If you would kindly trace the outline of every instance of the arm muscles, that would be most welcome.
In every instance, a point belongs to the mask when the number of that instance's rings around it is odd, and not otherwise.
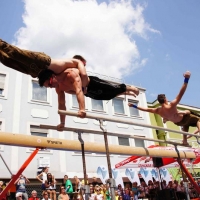
[[[137,109],[143,111],[147,112],[154,113],[158,114],[158,108],[146,108],[138,106]]]
[[[76,73],[71,73],[70,79],[71,78],[75,93],[76,93],[77,100],[79,104],[79,110],[85,111],[85,102],[84,95],[82,89],[82,83],[79,75],[74,74]]]
[[[56,90],[58,97],[58,109],[61,110],[66,110],[65,99],[65,95],[64,91],[59,90],[59,88],[56,88]],[[61,123],[65,123],[65,117],[67,116],[63,115],[60,115],[60,121]]]
[[[182,86],[180,91],[176,98],[172,101],[171,102],[172,105],[177,105],[180,101],[186,90],[187,86],[186,82],[185,84],[184,82],[183,86]]]

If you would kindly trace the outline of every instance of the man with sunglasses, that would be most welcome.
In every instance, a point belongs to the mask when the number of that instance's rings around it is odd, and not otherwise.
[[[13,69],[23,73],[28,74],[35,78],[39,76],[39,75],[43,70],[48,69],[52,70],[55,74],[59,74],[68,68],[78,68],[82,79],[83,87],[88,84],[87,83],[88,78],[86,72],[86,71],[84,66],[86,61],[80,56],[75,57],[71,59],[53,59],[49,56],[43,53],[26,50],[21,49],[4,41],[0,39],[0,62],[6,66]],[[80,59],[79,58],[83,59],[81,63]]]
[[[156,108],[146,108],[129,103],[129,107],[132,107],[139,110],[157,114],[161,116],[163,119],[163,123],[165,123],[168,121],[170,121],[177,125],[182,127],[182,131],[188,132],[190,126],[196,127],[199,129],[194,133],[200,132],[200,117],[192,113],[188,110],[182,111],[177,110],[177,106],[179,103],[187,88],[188,83],[191,73],[188,71],[186,71],[183,76],[185,77],[184,82],[178,94],[175,99],[170,102],[169,102],[164,94],[159,94],[157,98],[158,102],[162,105],[160,107]],[[185,135],[183,135],[183,143],[184,145],[188,145],[187,140],[188,137]]]
[[[126,95],[130,95],[135,96],[139,94],[139,90],[136,87],[123,84],[111,84],[110,82],[102,80],[97,77],[93,76],[89,76],[87,81],[88,83],[85,88],[82,83],[82,79],[79,74],[79,70],[75,68],[70,68],[72,69],[67,69],[63,72],[58,75],[55,75],[54,72],[48,69],[40,73],[39,77],[39,84],[42,88],[44,86],[46,87],[55,88],[58,95],[58,109],[62,110],[66,110],[65,101],[65,93],[76,94],[77,99],[79,106],[78,116],[82,118],[86,117],[85,108],[85,102],[84,95],[93,99],[100,100],[109,100],[115,98],[115,97],[123,94]],[[63,131],[64,126],[65,122],[65,115],[60,115],[60,123],[57,127],[57,131]]]
[[[27,200],[39,200],[41,199],[37,197],[37,191],[35,190],[34,189],[31,193],[31,197]]]

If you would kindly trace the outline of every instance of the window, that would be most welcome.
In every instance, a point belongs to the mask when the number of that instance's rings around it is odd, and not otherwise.
[[[92,110],[103,111],[104,110],[103,107],[103,101],[101,100],[97,100],[91,99],[92,105]]]
[[[114,112],[118,114],[125,114],[124,108],[123,99],[115,99],[117,98],[113,99]]]
[[[4,74],[0,74],[0,96],[3,96],[4,95],[5,83],[5,79],[6,75]]]
[[[30,125],[30,132],[32,136],[48,137],[49,132],[48,131],[47,129],[43,129],[41,128],[37,125]],[[40,149],[38,153],[41,154],[52,154],[53,152],[53,150],[47,149]],[[27,148],[27,152],[30,153],[34,151],[36,149],[34,148]]]
[[[129,139],[129,138],[118,137],[118,139],[119,145],[130,146]]]
[[[31,125],[30,128],[31,135],[34,136],[47,137],[48,133],[48,130],[46,129],[41,129],[39,126]]]
[[[131,107],[129,107],[130,116],[139,116],[139,110],[135,108]],[[138,102],[134,101],[128,101],[128,102],[138,106]]]
[[[145,147],[144,140],[140,139],[134,139],[135,143],[135,147]]]
[[[33,80],[32,81],[32,100],[41,101],[47,102],[47,88],[45,87],[40,87],[37,81]]]
[[[79,108],[79,106],[76,95],[72,94],[72,107]]]

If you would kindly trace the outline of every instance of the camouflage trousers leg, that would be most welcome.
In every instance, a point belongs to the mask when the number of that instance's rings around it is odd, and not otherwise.
[[[47,55],[43,53],[39,52],[30,51],[21,49],[13,45],[11,45],[4,41],[0,39],[0,62],[6,66],[13,69],[23,73],[31,75],[33,77],[37,77],[40,72],[45,69],[47,69],[51,62],[51,58]]]

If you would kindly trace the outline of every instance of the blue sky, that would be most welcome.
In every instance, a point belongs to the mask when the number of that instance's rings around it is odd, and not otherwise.
[[[0,38],[23,48],[38,51],[43,51],[53,57],[70,57],[76,54],[81,54],[87,59],[88,63],[87,70],[99,73],[122,78],[124,82],[139,86],[146,88],[147,101],[151,102],[156,99],[157,94],[161,93],[165,93],[169,100],[173,100],[179,91],[184,79],[182,75],[187,70],[191,71],[192,75],[188,85],[187,91],[181,101],[182,104],[198,107],[200,107],[199,78],[200,56],[200,21],[200,1],[172,0],[163,1],[157,0],[141,1],[97,1],[93,0],[83,1],[59,0],[22,0],[1,0],[0,3],[1,10],[0,15]]]

